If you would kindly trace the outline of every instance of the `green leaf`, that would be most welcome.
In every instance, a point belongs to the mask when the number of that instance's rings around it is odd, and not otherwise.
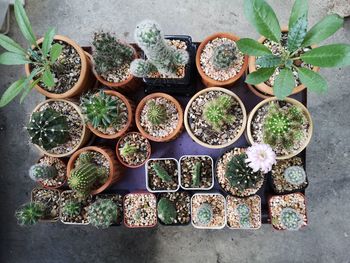
[[[39,78],[37,79],[30,84],[29,87],[24,90],[21,96],[20,101],[20,105],[23,102],[26,97],[31,91],[41,80],[41,78]]]
[[[0,55],[0,64],[7,65],[21,65],[31,63],[31,62],[26,56],[15,53],[9,52],[5,52]]]
[[[311,46],[311,45],[320,43],[322,41],[326,39],[332,35],[343,26],[344,19],[338,15],[337,14],[333,14],[327,16],[322,20],[315,25],[308,31],[302,44],[303,47]]]
[[[16,0],[15,3],[14,8],[16,20],[21,31],[24,36],[29,42],[29,43],[33,45],[37,45],[36,43],[36,39],[34,34],[29,20],[24,9],[20,0]]]
[[[2,34],[0,34],[0,46],[1,46],[5,49],[11,52],[21,55],[26,55],[26,51],[17,43],[13,40],[7,36]]]
[[[51,63],[54,63],[57,59],[61,53],[63,48],[63,46],[57,43],[53,45],[50,52],[50,57]]]
[[[319,74],[318,73],[306,68],[298,68],[298,72],[299,78],[302,84],[304,84],[308,89],[308,90],[319,93],[327,91],[328,87],[326,80]]]
[[[346,44],[331,44],[333,45],[328,45],[316,48],[309,51],[305,53],[300,56],[303,61],[307,63],[315,66],[324,67],[335,67],[346,66],[350,65],[350,45]]]
[[[281,37],[281,28],[279,22],[275,13],[269,4],[268,4],[263,0],[244,0],[244,12],[246,17],[250,22],[257,30],[260,34],[273,41],[279,42]]]
[[[43,72],[42,79],[42,80],[47,87],[53,87],[55,85],[53,76],[50,70],[48,69],[47,69]]]
[[[44,56],[46,57],[50,50],[55,34],[55,28],[49,28],[45,34],[42,46],[43,57]]]
[[[25,82],[25,78],[21,78],[10,85],[10,87],[5,91],[0,100],[0,107],[4,107],[5,106],[10,102],[20,93],[23,88],[24,82]]]
[[[238,46],[239,50],[245,54],[252,56],[260,56],[267,55],[271,54],[271,51],[264,45],[255,40],[247,38],[243,38],[236,42],[237,46]]]
[[[258,65],[263,68],[267,68],[276,67],[280,65],[282,60],[281,57],[280,57],[273,55],[267,55],[257,58],[256,63]]]
[[[292,93],[293,89],[295,86],[295,81],[293,73],[290,69],[286,68],[285,68],[280,71],[280,72],[275,79],[274,84],[273,91],[274,89],[274,94],[277,98],[282,100],[283,99]]]
[[[275,68],[261,68],[256,71],[249,74],[246,79],[245,82],[249,84],[256,85],[261,83],[267,81],[274,72],[275,70]]]
[[[306,16],[305,15],[301,17],[297,19],[297,20],[290,29],[289,33],[288,34],[288,42],[287,40],[288,49],[291,53],[297,50],[301,45],[304,39],[307,32],[308,21]]]
[[[298,19],[299,18],[303,16],[307,16],[308,12],[308,5],[307,0],[296,0],[293,6],[290,17],[289,22],[289,26],[288,24],[289,29],[291,29],[293,25]]]

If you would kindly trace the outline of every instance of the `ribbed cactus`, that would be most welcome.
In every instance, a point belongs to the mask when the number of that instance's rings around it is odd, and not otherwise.
[[[45,216],[45,208],[43,204],[35,202],[31,202],[23,205],[15,212],[15,216],[17,219],[18,224],[22,226],[32,225],[36,224],[39,220]]]
[[[220,70],[224,70],[229,68],[235,61],[237,57],[236,55],[237,49],[234,43],[224,43],[214,48],[214,53],[212,58],[212,62],[215,69]]]
[[[161,124],[165,123],[168,117],[165,106],[160,104],[156,104],[155,101],[150,101],[147,103],[148,109],[147,107],[146,117],[147,119],[153,126],[157,126]]]
[[[77,162],[78,166],[82,164],[89,163],[91,163],[93,158],[93,153],[91,151],[88,151],[80,153],[78,158],[77,159],[76,164]]]
[[[194,165],[192,169],[192,185],[198,187],[200,183],[201,175],[202,163],[199,161],[197,161]]]
[[[69,137],[69,132],[68,123],[66,117],[58,112],[50,108],[45,109],[45,110],[33,113],[27,128],[32,143],[36,144],[46,150],[49,150],[68,141]]]
[[[172,178],[171,177],[163,166],[156,162],[154,162],[151,167],[159,178],[163,181],[166,182],[171,182],[172,180]]]
[[[187,51],[181,49],[177,50],[166,43],[162,32],[159,25],[153,21],[147,20],[138,24],[135,31],[135,41],[145,53],[147,60],[137,59],[132,62],[131,69],[132,74],[137,77],[147,77],[151,73],[157,71],[160,73],[170,77],[176,77],[176,73],[178,66],[183,66],[187,64],[189,59],[189,55]]]
[[[121,156],[126,157],[131,155],[137,152],[138,150],[139,149],[135,146],[130,144],[131,143],[126,142],[122,148],[120,148],[120,152]]]
[[[79,194],[82,196],[85,196],[89,194],[94,184],[97,180],[99,176],[98,167],[98,166],[92,163],[86,163],[78,166],[74,169],[71,172],[68,182],[69,187],[74,190]]]
[[[281,225],[287,229],[288,230],[298,230],[301,226],[303,222],[303,221],[299,213],[294,209],[287,207],[285,208],[283,208],[280,215],[280,219]]]
[[[109,199],[98,199],[88,207],[88,217],[89,223],[97,228],[102,228],[104,229],[117,222],[118,216],[118,206],[116,203]]]
[[[291,166],[287,168],[286,168],[283,175],[284,175],[285,180],[289,183],[297,186],[301,185],[305,182],[306,178],[306,174],[304,168],[300,166]]]
[[[71,217],[78,216],[81,212],[82,206],[80,202],[76,201],[67,201],[62,208],[62,214],[65,216]]]
[[[29,175],[32,180],[37,181],[55,178],[57,175],[57,169],[53,166],[45,164],[36,164],[31,166],[29,171]]]
[[[174,202],[173,202],[166,198],[161,198],[158,203],[157,207],[158,215],[159,219],[165,224],[172,224],[176,218],[177,217],[177,213],[176,208]]]
[[[207,203],[202,203],[204,204],[201,204],[197,211],[196,215],[198,222],[201,226],[208,226],[212,220],[213,218],[213,209],[211,204]]]

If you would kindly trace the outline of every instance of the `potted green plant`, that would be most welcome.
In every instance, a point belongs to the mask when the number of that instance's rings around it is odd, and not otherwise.
[[[42,204],[44,208],[44,212],[43,216],[40,217],[39,221],[46,222],[55,222],[57,221],[59,217],[60,207],[60,191],[56,189],[52,189],[34,188],[31,193],[31,202],[34,203],[40,203]]]
[[[17,209],[15,213],[15,216],[17,220],[17,223],[21,226],[26,226],[35,225],[39,220],[45,216],[45,207],[42,203],[30,202],[25,204],[24,204]]]
[[[121,196],[117,196],[113,197],[110,194],[109,198],[99,198],[92,203],[88,208],[88,220],[91,225],[97,228],[105,229],[111,226],[111,225],[115,225],[120,224],[122,216],[121,215],[122,210],[120,208],[120,204],[122,204],[121,199],[120,201]]]

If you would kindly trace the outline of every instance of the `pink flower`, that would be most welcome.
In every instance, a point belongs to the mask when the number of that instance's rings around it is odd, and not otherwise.
[[[244,161],[253,169],[254,172],[260,171],[259,170],[265,174],[271,171],[273,165],[276,164],[276,155],[272,149],[268,144],[253,144],[252,146],[247,149],[246,153],[248,158]]]

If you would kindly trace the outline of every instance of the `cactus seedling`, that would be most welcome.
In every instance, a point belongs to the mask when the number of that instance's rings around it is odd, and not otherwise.
[[[200,183],[201,175],[202,163],[199,161],[197,161],[194,165],[192,171],[192,185],[198,187]]]
[[[288,230],[298,230],[301,226],[303,221],[299,213],[294,209],[288,207],[282,209],[280,216],[281,225],[287,229]]]
[[[30,202],[23,205],[15,212],[15,216],[17,219],[19,225],[24,226],[31,225],[35,225],[45,214],[45,208],[43,204],[34,202]]]
[[[81,203],[77,201],[69,201],[65,203],[62,209],[62,215],[70,217],[79,216],[79,215],[81,211]]]
[[[239,204],[236,209],[237,209],[237,211],[240,217],[247,217],[250,213],[250,209],[248,205],[244,204]]]
[[[139,149],[135,146],[130,144],[131,143],[126,142],[124,146],[123,147],[119,149],[121,156],[126,157],[131,155],[137,152],[138,150]]]
[[[166,198],[161,198],[158,203],[157,207],[158,215],[159,219],[165,224],[172,224],[176,218],[177,217],[177,213],[176,208],[174,202],[173,202]]]
[[[236,46],[232,43],[224,43],[214,48],[214,53],[212,58],[212,62],[215,69],[220,70],[224,70],[229,68],[235,61],[237,57],[236,54]]]
[[[111,225],[117,222],[118,214],[118,207],[116,203],[109,199],[99,199],[89,206],[88,211],[88,215],[89,223],[96,227],[97,228],[107,228]]]
[[[204,226],[208,226],[212,220],[213,218],[213,210],[212,206],[208,203],[202,203],[198,209],[197,214],[197,218],[200,225]]]
[[[306,174],[304,169],[300,166],[291,166],[287,168],[286,168],[283,175],[284,175],[285,180],[289,183],[297,186],[301,185],[305,182],[306,178]]]
[[[148,107],[146,115],[147,119],[153,126],[157,126],[164,123],[167,119],[167,114],[165,106],[160,104],[156,104],[156,102],[154,101],[150,101],[147,105]]]
[[[78,159],[77,157],[77,161],[76,161],[78,165],[77,166],[81,165],[82,164],[91,163],[93,158],[93,153],[91,151],[88,151],[80,153]]]
[[[239,222],[240,228],[249,228],[251,227],[250,222],[250,218],[248,217],[240,217]]]
[[[172,180],[171,176],[168,173],[164,167],[158,163],[157,164],[156,162],[152,164],[151,168],[154,170],[156,174],[162,181],[167,182],[171,182]]]
[[[51,179],[57,176],[57,171],[55,167],[50,165],[42,164],[34,164],[36,165],[32,165],[29,171],[29,175],[32,180],[37,181],[42,180]]]

